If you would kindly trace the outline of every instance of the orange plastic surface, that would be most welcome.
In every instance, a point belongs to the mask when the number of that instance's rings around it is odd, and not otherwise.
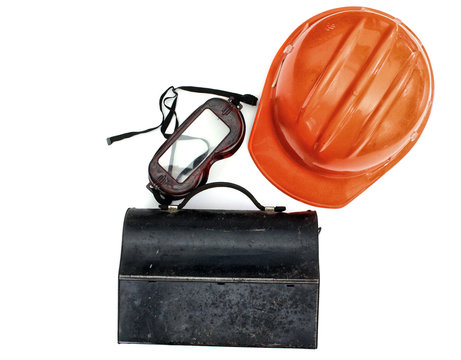
[[[320,207],[339,208],[350,202],[398,162],[412,147],[420,136],[430,114],[433,96],[433,75],[428,57],[420,41],[400,20],[382,12],[366,8],[350,7],[327,11],[306,21],[286,40],[273,61],[263,91],[249,142],[249,151],[258,168],[276,187],[297,200]]]

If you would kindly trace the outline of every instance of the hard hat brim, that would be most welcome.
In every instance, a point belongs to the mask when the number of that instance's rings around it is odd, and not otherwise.
[[[346,205],[378,179],[381,175],[368,176],[364,175],[353,177],[331,177],[307,168],[293,159],[280,142],[272,121],[270,111],[262,110],[258,120],[254,125],[253,130],[264,123],[264,127],[252,132],[249,141],[249,152],[256,165],[264,176],[275,186],[284,193],[297,200],[315,206],[329,208],[340,208]]]

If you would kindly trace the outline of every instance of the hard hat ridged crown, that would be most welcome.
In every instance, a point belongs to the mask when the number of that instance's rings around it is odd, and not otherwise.
[[[284,50],[284,55],[272,85],[273,111],[273,121],[281,142],[296,161],[315,170],[332,175],[351,176],[372,171],[386,164],[411,142],[418,138],[428,118],[432,102],[433,80],[430,64],[424,49],[414,34],[397,19],[383,13],[363,8],[349,8],[324,15],[304,24],[299,34]]]

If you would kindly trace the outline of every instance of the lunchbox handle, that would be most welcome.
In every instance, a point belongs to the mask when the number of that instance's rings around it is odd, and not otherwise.
[[[264,206],[256,200],[256,199],[248,190],[241,186],[233,183],[225,182],[216,182],[203,185],[190,192],[183,200],[180,204],[176,205],[164,205],[160,204],[159,208],[163,210],[179,210],[183,208],[189,201],[193,197],[199,193],[206,190],[211,188],[222,187],[232,188],[241,192],[247,196],[259,210],[264,211],[282,212],[286,210],[286,206]]]

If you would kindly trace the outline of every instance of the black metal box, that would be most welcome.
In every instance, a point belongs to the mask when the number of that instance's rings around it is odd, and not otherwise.
[[[317,333],[319,282],[318,247],[318,227],[316,213],[311,211],[285,214],[259,211],[189,210],[170,211],[151,209],[128,209],[124,223],[119,280],[119,314],[118,339],[120,343],[143,343],[317,348]]]

